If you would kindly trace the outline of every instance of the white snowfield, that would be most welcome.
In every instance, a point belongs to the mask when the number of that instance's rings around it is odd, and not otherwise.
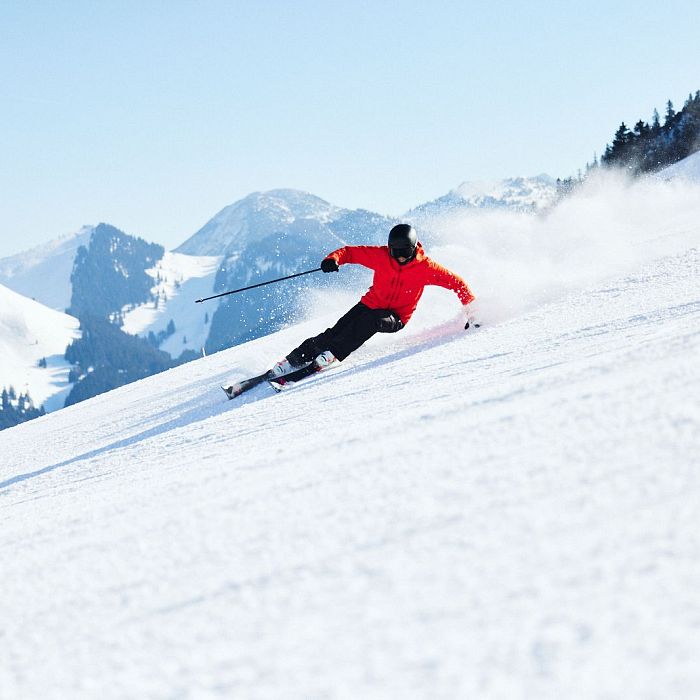
[[[80,335],[78,319],[52,309],[0,285],[0,389],[12,386],[17,394],[29,392],[36,407],[43,405],[49,411],[61,408],[73,384],[68,383],[70,365],[64,358],[66,347]],[[46,360],[46,367],[40,367],[38,362]]]
[[[684,159],[660,171],[656,176],[660,179],[673,179],[677,178],[700,183],[700,150]]]
[[[176,358],[186,349],[199,351],[205,344],[209,329],[209,323],[216,307],[193,303],[193,300],[214,294],[213,288],[220,257],[198,256],[167,252],[154,268],[146,271],[154,280],[153,294],[159,298],[157,303],[151,302],[123,310],[123,330],[127,333],[146,336],[150,330],[156,334],[165,330],[170,320],[174,320],[175,332],[158,347]]]
[[[0,610],[0,698],[697,698],[700,694],[700,290],[696,195],[660,185],[654,207],[668,223],[639,224],[627,269],[577,282],[591,256],[577,235],[561,231],[555,246],[542,231],[537,285],[507,259],[508,277],[491,261],[510,297],[519,289],[533,304],[507,307],[484,271],[460,269],[482,296],[485,326],[465,333],[451,292],[431,289],[405,332],[375,337],[339,366],[276,396],[267,385],[229,403],[218,385],[261,370],[332,319],[356,298],[324,299],[326,316],[183,366],[0,433],[0,546],[2,552]],[[604,208],[612,229],[604,230],[595,192],[586,191],[574,212],[580,227],[588,210],[606,242],[622,220],[647,217],[648,190],[631,189],[624,209]],[[457,242],[435,251],[437,260],[459,265]],[[545,256],[556,272],[548,279]]]

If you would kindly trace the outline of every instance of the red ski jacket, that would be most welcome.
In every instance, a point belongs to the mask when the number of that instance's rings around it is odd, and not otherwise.
[[[332,252],[326,257],[335,259],[339,265],[348,263],[361,265],[374,270],[373,284],[360,301],[372,309],[390,309],[397,313],[405,325],[413,314],[426,285],[436,285],[454,291],[464,305],[470,303],[474,297],[464,280],[425,255],[422,245],[418,243],[415,257],[408,263],[402,265],[390,256],[388,246],[347,246]]]

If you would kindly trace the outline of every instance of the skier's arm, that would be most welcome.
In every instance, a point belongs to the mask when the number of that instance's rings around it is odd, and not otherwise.
[[[475,298],[465,281],[460,277],[450,271],[446,268],[432,261],[431,262],[431,274],[429,284],[443,287],[456,293],[463,305],[469,305]]]
[[[386,254],[386,248],[383,246],[346,246],[332,252],[326,257],[322,263],[322,268],[326,260],[334,260],[339,265],[348,264],[359,264],[374,270]]]

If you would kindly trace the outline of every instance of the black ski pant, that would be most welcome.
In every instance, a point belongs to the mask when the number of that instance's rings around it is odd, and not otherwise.
[[[306,339],[286,357],[292,364],[299,365],[313,361],[320,354],[329,349],[340,362],[363,344],[377,332],[387,333],[396,332],[402,329],[404,324],[395,312],[389,309],[371,309],[360,301],[340,318],[335,325],[316,336]]]

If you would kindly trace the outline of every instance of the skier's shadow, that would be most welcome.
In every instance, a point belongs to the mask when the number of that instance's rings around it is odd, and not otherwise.
[[[403,348],[369,361],[351,370],[355,372],[363,371],[408,357],[439,346],[458,340],[475,332],[483,332],[475,329],[463,330],[459,325],[455,330],[455,321],[453,320],[425,330],[403,341]],[[482,356],[471,355],[454,361],[454,367],[477,363],[511,354],[509,351]]]

